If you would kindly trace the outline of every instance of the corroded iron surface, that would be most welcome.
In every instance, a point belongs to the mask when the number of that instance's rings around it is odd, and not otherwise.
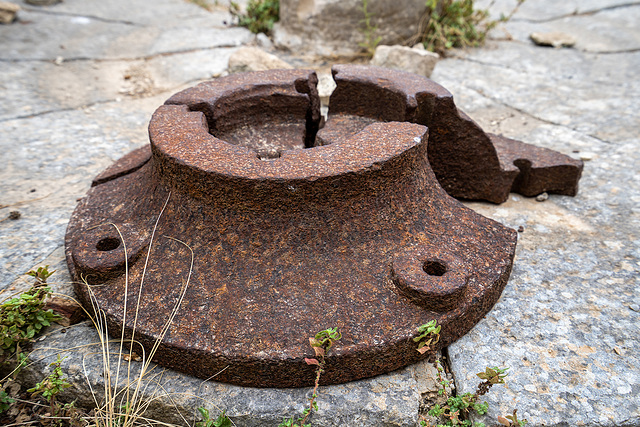
[[[149,349],[158,341],[157,362],[202,378],[258,387],[295,387],[313,384],[314,372],[303,360],[313,354],[307,339],[323,328],[338,327],[344,337],[332,348],[322,380],[324,384],[345,382],[395,370],[425,357],[416,351],[416,327],[435,319],[442,326],[440,348],[459,338],[487,313],[500,296],[511,272],[517,233],[464,207],[441,188],[433,170],[449,171],[453,163],[445,159],[445,167],[433,166],[432,143],[451,156],[462,149],[463,163],[471,161],[471,151],[463,146],[466,135],[483,153],[479,188],[460,195],[499,201],[518,175],[515,169],[504,171],[500,163],[521,159],[522,151],[503,138],[498,141],[507,148],[495,150],[493,140],[454,107],[450,94],[434,83],[414,76],[403,82],[381,77],[373,93],[388,98],[385,107],[368,103],[358,108],[349,98],[364,93],[359,83],[345,85],[340,79],[343,69],[337,66],[338,89],[331,100],[331,115],[326,127],[318,132],[321,123],[315,72],[285,70],[236,75],[202,84],[174,95],[154,113],[149,126],[150,148],[136,150],[99,175],[71,218],[66,237],[67,265],[78,282],[76,290],[85,307],[95,304],[106,313],[110,331],[119,335],[121,328]],[[450,192],[463,191],[468,171],[458,172],[457,177],[439,176]],[[520,179],[519,187],[535,191],[548,187],[548,179]],[[529,162],[526,170],[535,171],[553,162],[554,157]],[[491,179],[507,189],[492,190]],[[403,91],[415,91],[415,103]],[[435,123],[433,131],[418,123]],[[447,140],[447,132],[461,138]]]
[[[446,89],[427,78],[405,72],[375,67],[355,65],[335,65],[332,70],[337,87],[330,99],[330,114],[326,125],[317,135],[321,144],[329,144],[349,137],[373,122],[403,121],[421,124],[429,127],[429,159],[433,170],[442,187],[451,195],[458,198],[487,200],[496,203],[501,203],[507,200],[510,190],[530,197],[545,192],[574,196],[576,193],[583,166],[582,162],[560,153],[484,132],[474,121],[456,107],[452,95]]]

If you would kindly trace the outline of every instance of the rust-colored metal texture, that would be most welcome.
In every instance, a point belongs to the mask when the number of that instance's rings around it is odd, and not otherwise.
[[[330,99],[329,117],[325,126],[318,134],[319,144],[330,144],[348,138],[371,123],[397,121],[422,124],[429,128],[429,144],[428,153],[431,166],[441,186],[453,197],[465,199],[480,199],[498,203],[506,202],[510,190],[528,196],[535,196],[543,192],[575,196],[583,166],[582,162],[557,152],[485,132],[470,118],[456,107],[451,93],[428,78],[405,72],[361,65],[335,65],[332,70],[337,87]]]
[[[338,106],[322,131],[315,72],[302,70],[282,70],[234,75],[202,84],[174,95],[154,113],[149,125],[150,146],[130,153],[98,176],[70,220],[66,237],[66,256],[81,302],[87,307],[96,306],[105,313],[110,332],[118,337],[122,328],[148,349],[160,342],[155,358],[160,364],[203,378],[256,387],[299,387],[313,384],[314,371],[303,359],[313,355],[308,338],[324,328],[338,327],[344,337],[330,350],[322,384],[342,383],[395,370],[426,357],[415,350],[416,327],[435,319],[442,327],[439,348],[462,336],[489,311],[499,297],[510,275],[516,243],[516,232],[465,207],[441,188],[430,164],[432,138],[453,157],[459,146],[466,157],[465,136],[479,138],[476,125],[453,109],[435,122],[435,138],[424,125],[405,122],[409,97],[383,75],[376,90],[389,111],[405,111],[404,116],[387,114],[382,106],[356,108],[347,95],[362,93],[357,84],[345,84],[343,68],[337,67],[338,90],[330,102]],[[415,117],[435,117],[437,107],[453,104],[448,92],[428,80],[410,76],[403,89],[419,82],[432,92],[416,91]],[[492,194],[489,177],[505,177],[498,166],[483,175],[482,189],[468,195]],[[361,121],[370,123],[343,137],[334,125],[342,119],[348,128]],[[505,159],[522,158],[514,148]],[[440,181],[457,183],[463,180],[440,176]],[[459,136],[445,144],[447,132]],[[537,158],[528,169],[539,169]],[[488,153],[493,145],[480,145]],[[477,161],[489,164],[484,155]]]

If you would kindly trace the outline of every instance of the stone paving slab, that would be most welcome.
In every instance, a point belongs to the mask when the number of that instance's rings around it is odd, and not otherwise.
[[[577,15],[590,15],[598,11],[620,8],[626,8],[632,5],[637,5],[638,1],[612,0],[566,0],[561,2],[537,1],[526,1],[521,5],[511,21],[511,23],[519,23],[523,21],[527,21],[541,23],[560,20],[569,17]],[[517,4],[517,0],[479,0],[473,3],[480,9],[485,9],[489,7],[490,15],[493,19],[498,19],[502,15],[509,15]]]
[[[0,86],[8,89],[0,108],[0,120],[29,117],[62,109],[76,109],[97,104],[125,100],[131,95],[147,97],[159,93],[171,93],[191,83],[194,84],[226,71],[229,57],[237,48],[208,48],[186,52],[157,55],[145,59],[117,60],[98,63],[91,60],[69,61],[56,66],[53,62],[20,63],[0,62]],[[165,101],[161,98],[158,105]]]
[[[496,386],[488,395],[491,421],[516,409],[533,426],[640,426],[639,285],[640,256],[639,103],[640,32],[634,25],[640,11],[640,3],[605,0],[573,1],[527,0],[506,28],[514,40],[507,40],[498,28],[485,48],[458,53],[438,63],[432,78],[452,91],[459,106],[487,130],[583,158],[587,162],[576,198],[552,196],[543,204],[514,194],[503,206],[467,202],[475,210],[517,229],[522,225],[512,277],[496,307],[471,332],[448,349],[458,392],[472,391],[477,382],[475,373],[490,365],[511,367],[506,386]],[[0,105],[0,206],[0,221],[12,210],[22,212],[20,220],[0,222],[0,288],[28,286],[22,273],[37,265],[50,264],[57,269],[55,290],[71,294],[63,257],[63,239],[68,218],[95,175],[126,152],[147,143],[146,127],[152,112],[173,92],[223,71],[233,49],[254,39],[246,30],[225,28],[223,22],[229,16],[221,11],[207,12],[182,0],[141,1],[92,2],[67,0],[57,6],[22,10],[19,23],[0,27],[0,85],[3,101]],[[415,425],[421,396],[435,387],[429,364],[422,364],[363,382],[321,388],[320,412],[313,425]],[[201,401],[191,395],[198,394],[213,407],[227,409],[237,425],[277,425],[283,416],[301,411],[309,390],[248,389],[198,380],[166,371],[166,381],[180,397],[176,404],[189,416]],[[89,325],[82,324],[63,333],[55,329],[37,348],[67,348],[80,343],[86,348],[98,339]],[[537,48],[528,38],[530,32],[553,30],[573,33],[579,39],[574,49]],[[79,386],[84,382],[81,359],[92,359],[85,350],[71,356],[66,366]],[[498,0],[491,10],[495,16],[513,6],[516,1]],[[46,367],[46,358],[32,367],[33,378]],[[172,408],[161,407],[158,413],[170,414]],[[66,59],[59,66],[53,63],[60,55]],[[87,388],[75,392],[87,397]],[[134,83],[144,86],[138,94]]]
[[[200,406],[207,407],[214,415],[224,409],[236,426],[256,427],[277,425],[286,417],[298,417],[308,404],[312,389],[308,388],[292,389],[266,389],[243,387],[203,380],[157,367],[145,376],[145,397],[155,402],[147,413],[147,417],[181,425],[193,424],[196,408]],[[319,387],[319,409],[312,419],[314,426],[336,427],[370,425],[385,427],[399,426],[408,427],[415,426],[421,394],[435,388],[433,364],[422,362],[390,374],[336,386]],[[98,337],[93,326],[86,321],[71,328],[50,331],[47,338],[37,343],[31,357],[36,362],[28,367],[25,376],[27,382],[39,381],[47,370],[47,365],[56,359],[56,354],[67,355],[62,367],[73,387],[64,392],[69,399],[79,399],[77,404],[90,406],[95,398],[100,402],[104,395],[103,364]],[[121,362],[119,384],[126,379],[127,363]],[[140,363],[132,363],[132,378],[136,379],[139,374]],[[112,356],[111,361],[114,377],[119,357]],[[112,355],[118,354],[118,348],[114,344],[111,348]],[[87,375],[91,382],[91,393],[87,384]]]
[[[520,418],[527,418],[531,426],[640,426],[640,354],[639,300],[640,204],[638,116],[638,26],[628,25],[640,11],[640,4],[558,19],[548,14],[543,22],[534,23],[531,15],[506,24],[515,41],[491,41],[486,48],[463,53],[439,63],[432,77],[452,91],[460,107],[477,120],[485,129],[587,159],[578,195],[574,198],[552,196],[544,203],[514,195],[503,206],[469,203],[472,208],[514,228],[522,226],[511,280],[497,305],[470,333],[448,348],[458,392],[473,391],[479,380],[474,375],[485,366],[508,366],[510,374],[505,387],[495,387],[486,397],[491,406],[484,423],[517,409]],[[557,49],[534,46],[527,36],[534,31],[564,31],[577,36],[576,49]],[[595,3],[581,8],[594,11]],[[551,8],[538,3],[539,10]]]
[[[110,1],[94,10],[94,3],[81,0],[69,0],[51,7],[26,7],[19,15],[19,24],[2,28],[3,51],[2,58],[6,60],[54,60],[59,57],[69,60],[88,59],[107,60],[141,58],[146,56],[191,50],[239,46],[254,38],[247,29],[223,25],[232,19],[228,12],[209,12],[187,1],[131,2],[124,0]]]

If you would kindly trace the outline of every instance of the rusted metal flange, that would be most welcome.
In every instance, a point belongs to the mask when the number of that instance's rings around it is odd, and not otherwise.
[[[338,326],[344,338],[329,353],[323,384],[346,382],[395,370],[425,357],[416,351],[416,327],[435,319],[442,326],[440,348],[464,335],[497,301],[510,275],[517,233],[464,207],[441,188],[429,163],[432,142],[427,127],[411,122],[374,123],[407,117],[386,117],[328,145],[316,146],[317,141],[327,144],[330,128],[317,139],[320,117],[315,72],[300,70],[283,70],[236,75],[208,82],[176,94],[155,112],[149,126],[150,149],[135,150],[98,176],[72,216],[66,235],[66,256],[71,273],[78,281],[76,291],[86,308],[94,304],[106,313],[110,332],[118,334],[122,327],[148,348],[161,340],[156,356],[158,363],[193,375],[236,384],[263,387],[295,387],[313,384],[314,374],[303,358],[312,355],[307,339],[321,329]],[[425,105],[434,105],[430,114],[424,108],[415,110],[433,117],[440,98],[453,103],[443,91],[442,96],[425,95]],[[346,116],[371,117],[364,109],[341,114],[349,124],[357,121]],[[472,129],[477,127],[463,116],[455,116]],[[331,101],[344,106],[339,90]],[[449,118],[438,121],[441,134]],[[332,112],[329,122],[342,118]]]

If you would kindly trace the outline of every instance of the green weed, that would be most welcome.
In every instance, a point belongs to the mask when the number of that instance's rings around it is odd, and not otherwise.
[[[4,412],[10,408],[11,404],[15,403],[15,399],[11,398],[8,393],[4,390],[0,390],[0,413]]]
[[[428,412],[430,416],[435,417],[444,422],[436,427],[485,427],[485,423],[468,421],[468,418],[472,412],[482,415],[486,414],[488,410],[488,403],[479,401],[480,397],[488,392],[491,387],[496,384],[504,384],[507,368],[500,368],[496,367],[492,368],[487,367],[484,372],[475,374],[484,381],[480,383],[474,393],[467,393],[457,396],[448,396],[446,389],[449,385],[448,381],[442,380],[442,374],[443,370],[438,360],[437,362],[438,376],[442,387],[439,391],[439,395],[447,395],[446,405],[435,404]],[[498,417],[498,421],[502,424],[509,427],[519,427],[524,426],[527,422],[526,420],[518,421],[515,409],[513,415],[505,417]],[[423,426],[428,426],[427,422],[423,420],[419,422]]]
[[[19,296],[4,302],[0,306],[0,356],[21,354],[21,346],[31,342],[38,333],[45,327],[49,326],[53,322],[62,318],[50,309],[45,311],[45,301],[52,291],[46,285],[46,280],[53,272],[48,272],[48,266],[38,268],[35,272],[30,270],[27,274],[35,278],[35,283],[30,289]]]
[[[209,412],[205,407],[199,407],[198,410],[202,417],[202,421],[195,422],[195,427],[231,427],[232,425],[231,421],[226,415],[225,411],[222,411],[216,419],[217,420],[211,420]]]
[[[474,9],[474,0],[426,0],[427,10],[420,23],[419,39],[426,49],[443,54],[447,49],[465,47],[476,47],[484,44],[488,32],[501,22],[505,22],[509,20],[525,0],[518,0],[517,4],[508,16],[502,16],[497,20],[488,19],[489,14],[487,9],[480,10]]]
[[[268,34],[272,31],[273,26],[279,19],[279,0],[250,0],[248,4],[246,13],[242,13],[238,4],[232,1],[230,4],[230,13],[237,22],[237,25],[248,28],[253,34],[264,33]]]
[[[373,56],[377,47],[381,40],[380,36],[375,36],[378,30],[378,27],[372,24],[372,18],[374,15],[368,11],[368,0],[362,0],[362,5],[361,9],[365,17],[361,21],[362,27],[358,29],[365,36],[365,41],[359,43],[359,46],[364,49],[367,55],[371,57]]]
[[[57,360],[49,365],[53,370],[47,377],[33,387],[27,390],[34,397],[40,395],[48,401],[53,409],[55,405],[57,395],[65,389],[72,386],[66,379],[62,371],[61,364],[62,360],[58,354]]]
[[[309,339],[310,344],[314,351],[316,358],[305,358],[305,362],[311,366],[316,366],[316,372],[315,385],[309,403],[309,407],[304,410],[302,416],[296,419],[293,417],[283,420],[278,427],[309,427],[312,425],[305,423],[313,412],[318,410],[318,406],[316,400],[318,396],[317,391],[320,379],[326,365],[325,356],[334,343],[342,338],[341,333],[335,328],[329,328],[319,332]]]
[[[430,350],[432,345],[434,345],[439,341],[440,335],[441,326],[437,324],[437,320],[433,320],[429,322],[418,327],[418,332],[420,335],[414,338],[414,342],[419,342],[417,350],[422,354]]]
[[[435,404],[429,410],[427,414],[444,422],[436,427],[485,427],[484,423],[468,421],[468,417],[473,412],[483,416],[488,410],[488,403],[479,401],[480,396],[485,395],[493,385],[505,383],[508,368],[488,367],[482,372],[476,374],[482,381],[478,386],[475,393],[468,393],[458,396],[454,395],[450,396],[446,393],[451,383],[444,378],[444,369],[439,359],[435,360],[438,381],[441,386],[437,395],[446,397],[446,405]],[[439,340],[441,327],[435,319],[418,327],[418,336],[413,339],[419,344],[417,350],[422,353],[429,351]],[[515,409],[513,415],[498,418],[499,422],[508,427],[520,427],[526,424],[526,420],[518,421]],[[420,426],[431,426],[423,418],[420,422]]]

